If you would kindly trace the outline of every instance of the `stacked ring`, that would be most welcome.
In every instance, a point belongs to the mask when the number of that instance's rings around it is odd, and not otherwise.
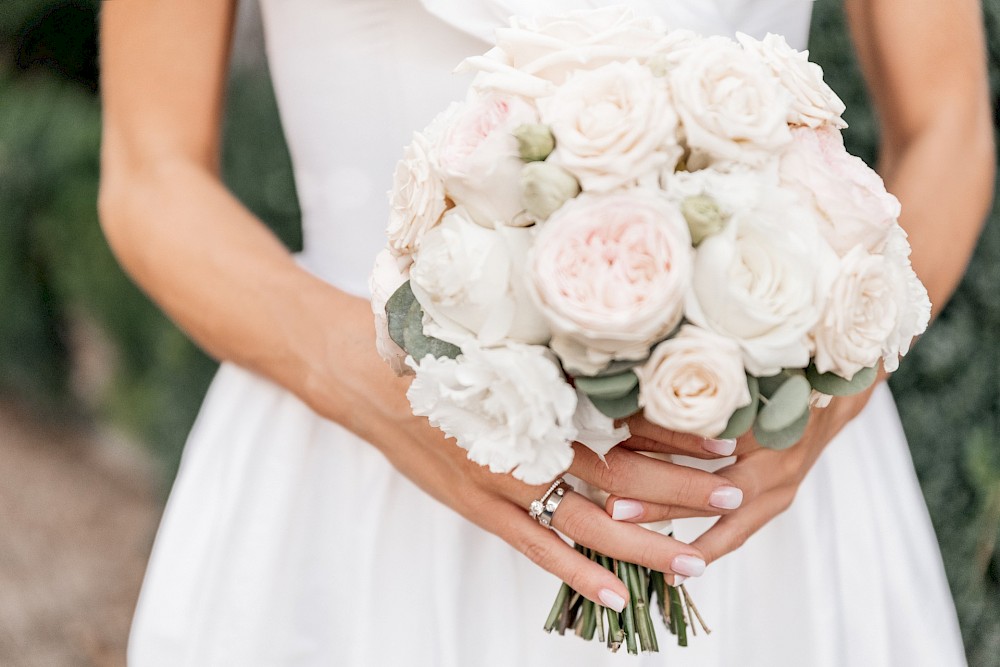
[[[567,483],[561,476],[553,482],[541,498],[532,502],[529,509],[529,516],[533,519],[537,520],[542,526],[552,529],[551,523],[554,514],[563,500],[567,491],[572,491],[573,487]]]

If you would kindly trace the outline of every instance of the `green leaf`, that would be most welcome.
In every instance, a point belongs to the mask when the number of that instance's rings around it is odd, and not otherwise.
[[[388,329],[390,337],[395,343],[405,350],[404,330],[409,312],[416,300],[409,281],[405,281],[386,302],[386,312],[388,320]]]
[[[773,394],[766,400],[757,417],[757,423],[760,429],[771,432],[779,432],[794,424],[803,414],[809,410],[809,401],[812,389],[808,380],[801,375],[794,374],[789,376]]]
[[[782,371],[775,375],[758,378],[759,388],[760,395],[766,398],[770,398],[781,386],[787,380],[787,375]]]
[[[786,449],[797,443],[802,437],[805,431],[811,413],[807,409],[798,420],[786,428],[780,431],[768,431],[761,428],[759,423],[755,425],[753,430],[755,438],[764,447],[775,450],[781,450]]]
[[[833,396],[848,396],[857,394],[869,388],[874,382],[877,376],[877,367],[862,369],[849,380],[832,373],[820,373],[812,364],[805,372],[812,387],[819,392]]]
[[[633,391],[638,385],[638,376],[631,370],[621,374],[598,377],[580,377],[574,378],[574,383],[577,388],[592,398],[612,399],[624,397]]]
[[[403,327],[403,349],[418,362],[428,355],[438,358],[445,357],[455,359],[461,352],[460,348],[452,344],[433,337],[427,336],[423,333],[423,311],[419,303],[415,299],[409,308]]]
[[[717,436],[718,439],[734,439],[743,435],[752,428],[757,415],[760,399],[759,384],[757,378],[751,376],[747,376],[748,387],[751,395],[751,403],[736,411],[730,419],[724,431]]]
[[[638,412],[640,408],[638,402],[639,390],[636,386],[633,390],[626,395],[618,398],[604,398],[592,397],[591,399],[596,408],[606,416],[615,419],[621,419],[632,415]]]

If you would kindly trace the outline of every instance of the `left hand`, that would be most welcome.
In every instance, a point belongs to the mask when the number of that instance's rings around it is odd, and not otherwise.
[[[714,473],[731,481],[743,494],[742,503],[734,510],[718,513],[724,516],[692,544],[702,552],[709,563],[735,550],[768,522],[790,506],[802,481],[829,442],[863,409],[872,394],[870,390],[855,396],[834,398],[828,407],[814,410],[803,438],[795,445],[783,451],[768,450],[757,443],[751,432],[739,438],[732,453],[736,455],[736,462]],[[724,451],[728,448],[723,442],[715,445],[701,437],[669,431],[649,422],[639,414],[627,420],[634,437],[619,446],[628,450],[648,451],[689,456],[705,459],[720,458],[705,447]],[[639,514],[622,520],[643,523],[664,519],[704,516],[706,513],[611,496],[607,502],[606,511],[614,517],[616,502],[626,500],[630,512],[618,514]],[[608,465],[613,467],[616,463],[611,451],[608,456]]]

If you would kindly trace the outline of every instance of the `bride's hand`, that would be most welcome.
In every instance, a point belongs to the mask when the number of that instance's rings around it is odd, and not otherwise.
[[[828,407],[813,411],[808,428],[799,443],[783,451],[770,450],[760,446],[750,433],[733,442],[705,441],[699,437],[672,432],[650,423],[639,415],[628,422],[635,437],[625,445],[631,448],[704,458],[714,458],[716,454],[736,454],[736,462],[715,472],[717,476],[728,480],[743,493],[742,506],[728,513],[693,543],[705,556],[706,562],[710,563],[735,550],[768,522],[789,507],[806,475],[826,446],[843,427],[860,412],[870,397],[871,389],[858,396],[835,398]],[[644,522],[697,515],[671,504],[654,504],[635,499],[623,494],[616,494],[608,499],[606,513],[631,522]],[[631,509],[628,517],[622,516],[619,507],[624,506]],[[637,455],[626,450],[621,454],[626,457]]]

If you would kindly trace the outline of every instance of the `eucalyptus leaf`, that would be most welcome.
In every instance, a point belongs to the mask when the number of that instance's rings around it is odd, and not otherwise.
[[[780,431],[768,431],[761,428],[759,423],[755,424],[753,431],[756,439],[763,447],[774,450],[781,450],[786,449],[797,443],[802,438],[807,426],[811,412],[807,409],[793,424]]]
[[[623,374],[595,377],[580,377],[574,378],[574,384],[578,389],[592,398],[612,399],[624,397],[633,391],[638,385],[638,376],[630,370]]]
[[[390,338],[405,351],[404,331],[406,320],[411,307],[417,301],[412,291],[410,281],[405,281],[388,299],[386,305],[386,312],[388,320],[388,329]]]
[[[786,381],[787,377],[782,371],[776,375],[763,377],[758,377],[759,389],[760,395],[766,398],[770,398],[781,386]]]
[[[613,361],[597,373],[594,377],[603,377],[617,375],[634,368],[645,363],[646,358],[638,360],[617,360]]]
[[[430,336],[426,336],[423,331],[423,311],[419,303],[415,299],[410,306],[403,323],[403,343],[401,347],[418,362],[428,355],[438,358],[445,357],[455,359],[461,352],[460,348],[452,344]]]
[[[800,375],[790,375],[772,395],[766,400],[757,417],[757,424],[761,429],[771,432],[779,432],[795,423],[809,408],[810,397],[812,389],[808,380]]]
[[[621,419],[633,415],[639,411],[639,404],[638,400],[639,392],[638,386],[626,395],[618,398],[604,398],[592,397],[591,399],[594,405],[601,413],[610,418],[615,419]]]
[[[717,436],[718,439],[734,439],[743,435],[751,429],[755,420],[760,402],[759,384],[757,378],[751,376],[747,376],[748,388],[751,395],[751,403],[736,411],[730,419],[724,431]]]
[[[805,372],[812,387],[819,392],[833,396],[848,396],[857,394],[869,388],[874,382],[877,376],[877,368],[873,367],[860,370],[849,380],[832,373],[820,373],[812,364]]]

